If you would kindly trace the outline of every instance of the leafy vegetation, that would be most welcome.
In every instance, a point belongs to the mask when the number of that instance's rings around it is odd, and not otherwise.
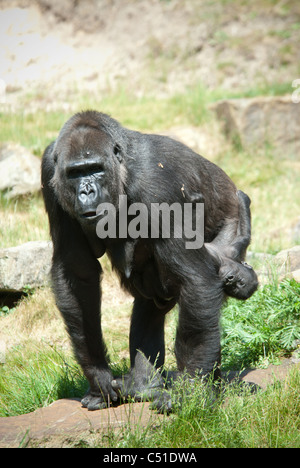
[[[222,362],[225,369],[264,365],[296,348],[300,341],[300,284],[292,280],[283,282],[279,284],[266,285],[259,290],[248,300],[244,302],[238,302],[231,299],[224,309],[221,320],[223,333],[222,344]]]

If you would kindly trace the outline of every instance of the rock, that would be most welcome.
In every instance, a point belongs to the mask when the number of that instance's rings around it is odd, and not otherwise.
[[[235,378],[238,374],[240,379],[246,382],[254,384],[263,389],[266,389],[268,385],[272,384],[278,380],[282,381],[286,379],[292,367],[296,365],[300,369],[298,366],[298,361],[292,358],[289,358],[282,361],[280,365],[270,365],[265,369],[246,369],[239,375],[238,372],[235,376]],[[232,378],[234,376],[234,372],[231,375]]]
[[[275,152],[279,154],[283,151],[288,151],[294,154],[300,151],[300,117],[299,106],[292,102],[290,95],[282,97],[259,97],[248,99],[230,99],[217,102],[212,107],[219,119],[223,121],[225,133],[230,136],[239,138],[243,146],[247,147],[253,145],[257,146],[262,145],[266,142],[273,143]]]
[[[134,430],[159,424],[163,420],[163,416],[149,409],[150,403],[144,403],[124,404],[117,407],[113,407],[93,412],[83,408],[79,400],[73,399],[64,399],[53,402],[50,406],[39,409],[31,413],[13,417],[1,418],[0,431],[0,447],[18,447],[21,441],[26,442],[33,439],[40,441],[44,439],[59,435],[62,437],[61,442],[65,439],[79,435],[82,437],[84,432],[89,434],[93,431],[100,430],[114,430],[129,426]]]
[[[14,143],[5,143],[0,146],[0,191],[7,190],[7,197],[11,198],[29,193],[33,193],[40,190],[41,186],[41,160],[29,152],[26,148]]]
[[[166,131],[162,132],[163,134],[172,138],[185,144],[196,152],[208,158],[212,158],[223,150],[226,144],[225,138],[220,128],[220,124],[216,123],[204,124],[200,127],[188,126],[181,126],[173,127]]]
[[[284,250],[278,253],[274,258],[274,260],[276,264],[279,268],[280,269],[280,273],[284,273],[295,272],[295,271],[300,269],[300,245],[298,245],[286,250]]]
[[[290,273],[290,277],[296,281],[296,282],[300,283],[300,269],[296,270]]]
[[[0,292],[4,290],[12,292],[23,291],[26,286],[33,287],[37,287],[43,285],[47,282],[52,260],[52,243],[45,241],[39,241],[35,242],[29,242],[16,247],[0,249]]]

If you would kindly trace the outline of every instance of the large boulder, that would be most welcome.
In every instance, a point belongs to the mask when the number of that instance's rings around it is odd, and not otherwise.
[[[45,241],[39,241],[35,242],[29,242],[16,247],[0,249],[0,293],[4,291],[13,292],[22,292],[28,287],[32,287],[32,288],[45,285],[48,281],[52,257],[52,243]]]
[[[300,244],[289,249],[283,250],[277,254],[274,258],[276,266],[277,266],[280,278],[287,276],[293,278],[299,282],[300,280]]]
[[[204,124],[200,127],[188,126],[178,126],[170,128],[168,131],[164,131],[163,134],[181,142],[185,144],[198,153],[205,155],[208,159],[213,158],[216,154],[220,154],[226,144],[226,139],[217,122],[211,122],[208,124]]]
[[[141,430],[145,427],[149,428],[156,427],[164,421],[164,415],[156,413],[150,409],[150,402],[140,402],[125,404],[115,407],[106,408],[99,411],[89,411],[81,405],[80,401],[76,399],[62,399],[54,402],[50,405],[46,407],[40,408],[33,412],[27,414],[2,418],[0,429],[0,448],[19,447],[21,443],[28,442],[36,445],[45,447],[72,446],[78,437],[81,440],[85,438],[91,441],[93,437],[92,434],[98,431],[107,434],[107,432],[119,431],[123,428],[130,428],[135,431]]]
[[[273,143],[275,151],[279,154],[282,151],[287,151],[293,154],[300,152],[300,108],[298,104],[293,103],[290,96],[283,96],[281,97],[263,97],[235,99],[228,99],[217,102],[212,107],[219,119],[223,122],[225,133],[231,137],[238,137],[243,146],[248,147],[251,145],[259,146],[267,142]]]
[[[41,160],[32,154],[25,148],[20,145],[13,143],[5,143],[0,146],[0,191],[7,190],[7,197],[10,198],[39,191],[41,187]]]
[[[253,265],[258,275],[260,284],[265,284],[271,281],[274,274],[281,281],[286,278],[294,279],[298,282],[300,282],[300,245],[293,246],[295,247],[280,251],[277,255],[273,255],[264,253],[259,253],[248,251],[247,254],[247,261]]]

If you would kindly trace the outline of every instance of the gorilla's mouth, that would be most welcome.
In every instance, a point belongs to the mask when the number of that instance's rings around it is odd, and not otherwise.
[[[81,217],[85,219],[92,219],[97,217],[98,216],[96,212],[91,210],[92,211],[88,211],[82,214]]]

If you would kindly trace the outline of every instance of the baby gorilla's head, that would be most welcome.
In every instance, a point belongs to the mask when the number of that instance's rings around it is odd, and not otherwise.
[[[227,295],[235,298],[244,300],[249,298],[256,290],[258,286],[258,281],[257,276],[255,272],[250,265],[244,262],[239,263],[230,259],[226,259],[226,262],[224,262],[219,271],[219,274],[224,284],[224,289]]]

